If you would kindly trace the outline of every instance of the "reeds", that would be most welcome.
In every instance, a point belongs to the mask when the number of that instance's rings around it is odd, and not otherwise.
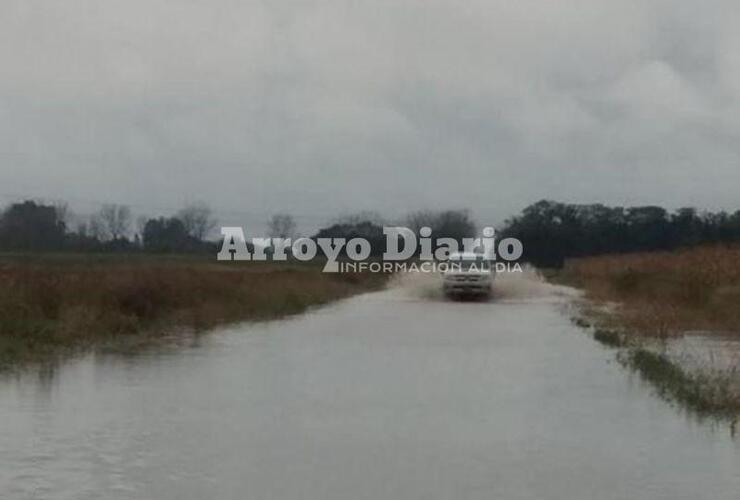
[[[7,364],[70,348],[75,349],[92,345],[101,338],[145,332],[149,334],[184,327],[198,330],[226,322],[272,318],[303,311],[308,307],[381,286],[384,279],[382,275],[362,274],[323,274],[319,265],[247,263],[222,263],[193,259],[147,257],[98,259],[85,257],[50,258],[0,259],[0,364]]]
[[[564,274],[567,280],[584,288],[591,297],[598,300],[617,302],[621,305],[620,312],[626,325],[636,332],[651,336],[664,337],[678,335],[689,330],[720,331],[724,334],[740,335],[740,247],[703,247],[681,251],[615,255],[578,259],[566,262]]]
[[[734,420],[740,413],[740,395],[735,379],[726,372],[715,371],[708,367],[702,370],[686,370],[665,354],[642,348],[634,348],[624,352],[620,360],[639,374],[641,378],[655,387],[661,397],[680,404],[702,416],[711,415],[728,417]]]
[[[711,356],[690,367],[682,360],[665,352],[666,340],[699,330],[704,335],[718,334],[740,338],[740,247],[704,247],[673,252],[662,252],[604,256],[571,260],[556,278],[584,289],[592,304],[582,306],[582,311],[590,320],[580,319],[584,327],[595,325],[594,338],[603,344],[618,348],[621,361],[655,387],[661,396],[676,402],[701,415],[727,416],[734,423],[740,415],[740,364],[716,365]],[[609,303],[605,309],[592,305]]]

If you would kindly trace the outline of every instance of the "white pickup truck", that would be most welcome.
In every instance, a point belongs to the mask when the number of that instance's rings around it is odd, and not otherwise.
[[[469,297],[489,297],[491,293],[492,283],[495,276],[495,271],[490,260],[480,253],[452,253],[447,263],[449,267],[442,273],[443,281],[443,290],[446,296],[454,298]]]

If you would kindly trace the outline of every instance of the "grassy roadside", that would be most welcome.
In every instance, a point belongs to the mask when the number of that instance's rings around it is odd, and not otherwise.
[[[586,290],[590,298],[603,302],[621,303],[620,314],[623,322],[635,333],[655,337],[668,337],[680,335],[687,330],[702,330],[740,337],[740,247],[706,247],[676,252],[658,252],[595,257],[568,261],[560,276],[560,280]]]
[[[231,262],[221,263],[202,257],[158,256],[63,255],[0,255],[0,369],[66,352],[90,348],[101,342],[125,336],[144,335],[151,337],[180,328],[201,330],[220,324],[237,321],[270,319],[301,312],[312,306],[382,287],[386,278],[378,273],[340,274],[323,273],[319,264]]]
[[[549,280],[583,289],[587,300],[581,305],[579,315],[574,321],[578,325],[591,330],[595,339],[603,344],[619,349],[618,359],[655,387],[660,395],[702,415],[728,416],[735,420],[740,414],[740,359],[730,357],[730,363],[716,363],[711,354],[689,362],[684,357],[674,355],[668,345],[681,345],[681,338],[693,331],[709,338],[733,339],[740,342],[740,247],[704,247],[674,252],[661,252],[593,257],[568,261],[563,270],[547,273]]]

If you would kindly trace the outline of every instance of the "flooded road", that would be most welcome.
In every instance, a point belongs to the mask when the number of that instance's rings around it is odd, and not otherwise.
[[[406,285],[352,299],[288,320],[226,328],[200,338],[197,346],[127,356],[92,355],[63,364],[51,377],[32,375],[0,379],[0,497],[52,499],[452,499],[736,499],[740,488],[740,444],[723,429],[695,421],[653,396],[648,388],[614,362],[614,354],[574,327],[562,310],[568,292],[531,281],[504,284],[497,300],[490,303],[445,303],[423,286]]]

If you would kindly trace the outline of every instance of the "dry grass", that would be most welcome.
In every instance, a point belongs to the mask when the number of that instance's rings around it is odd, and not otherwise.
[[[582,305],[581,313],[589,319],[577,318],[586,327],[594,327],[594,339],[620,350],[619,356],[622,361],[655,387],[661,396],[676,402],[701,415],[727,416],[735,423],[740,413],[740,368],[737,363],[726,366],[716,365],[710,355],[694,366],[663,351],[669,338],[679,337],[688,332],[699,331],[706,335],[715,333],[740,338],[740,247],[705,247],[675,252],[617,255],[578,259],[567,262],[565,269],[553,277],[585,290],[589,301]]]
[[[632,331],[650,336],[663,337],[678,335],[689,330],[717,331],[726,334],[740,335],[740,247],[705,247],[676,252],[629,254],[578,259],[567,262],[563,275],[565,280],[585,289],[591,299],[619,303],[622,322]]]
[[[385,277],[375,274],[322,274],[320,266],[260,263],[220,263],[192,258],[130,257],[9,257],[0,258],[0,367],[66,350],[90,347],[103,338],[144,333],[151,336],[180,326],[199,330],[226,322],[274,318],[303,311],[308,307],[382,286]]]

